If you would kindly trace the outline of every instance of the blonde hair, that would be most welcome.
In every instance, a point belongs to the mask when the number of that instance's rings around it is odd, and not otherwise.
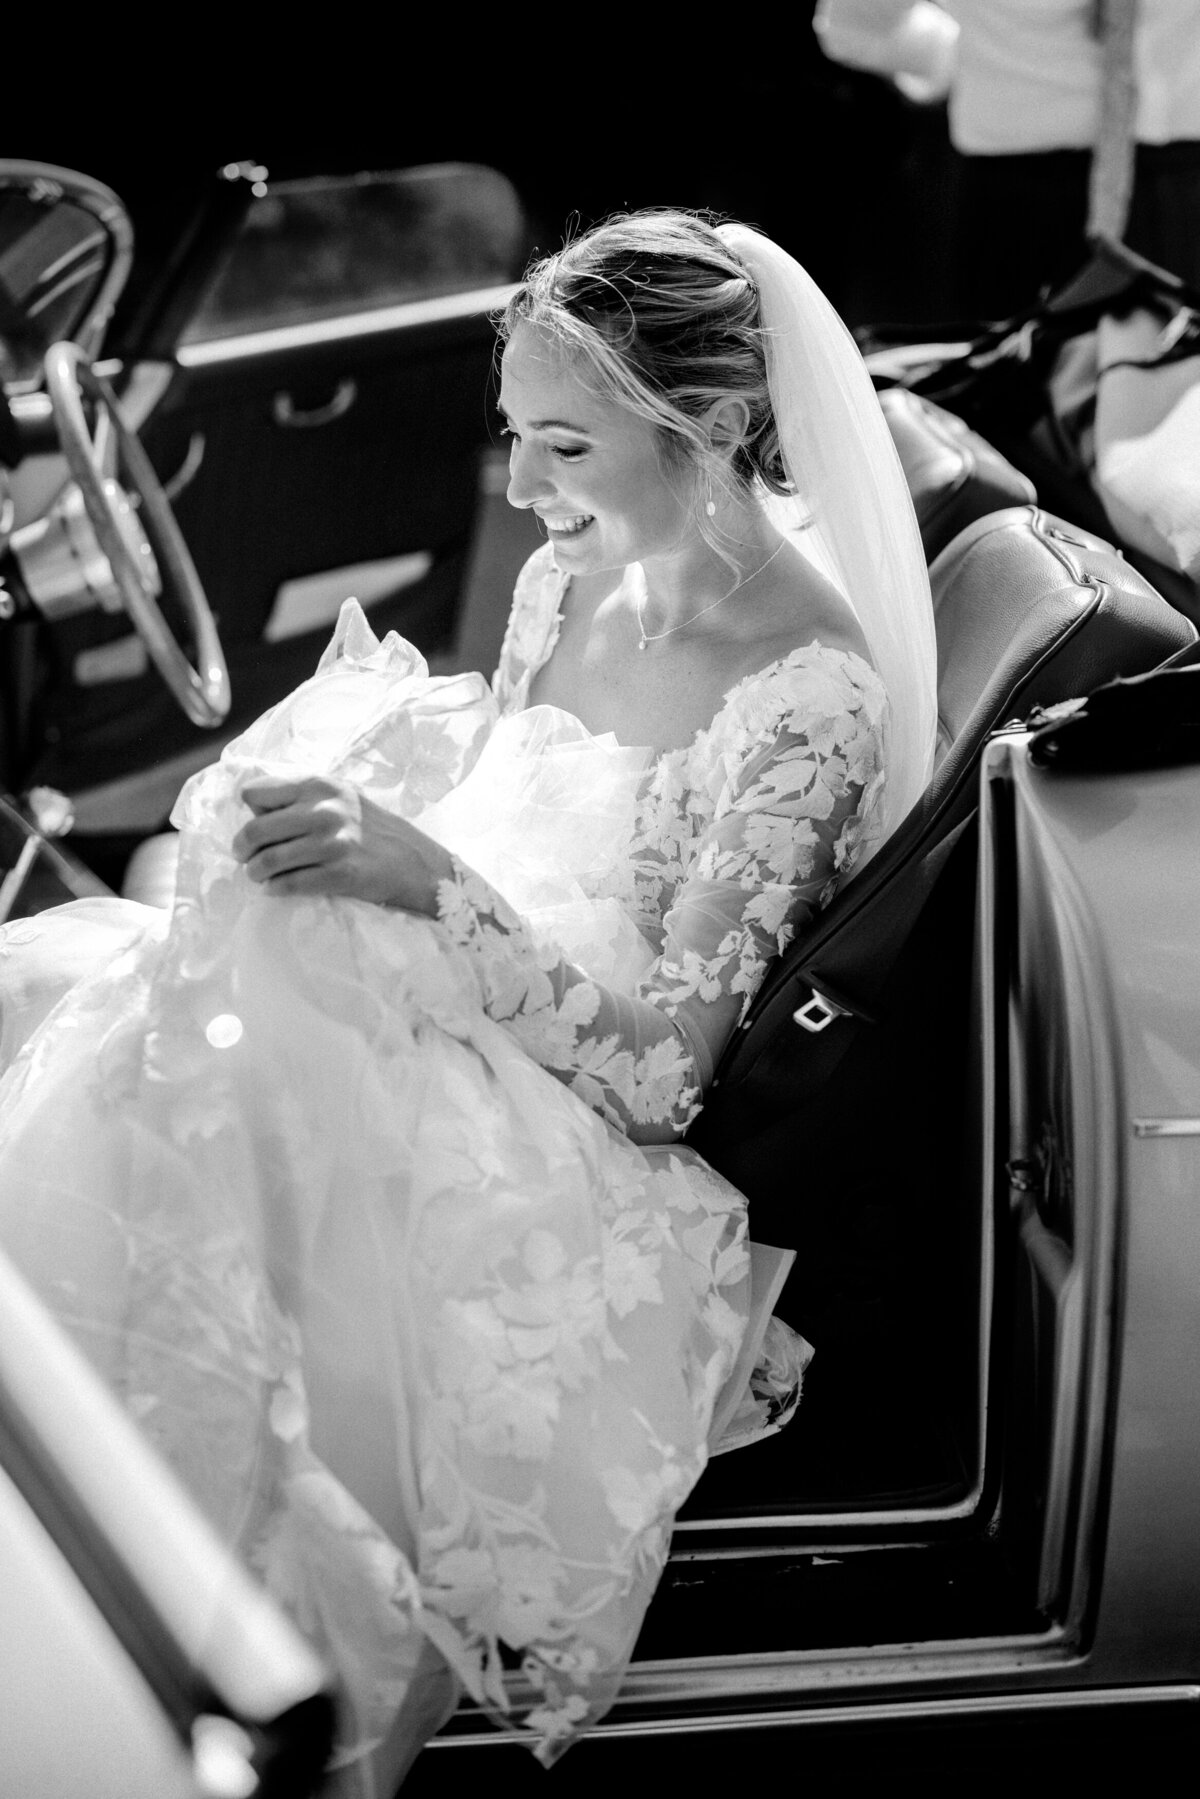
[[[694,473],[697,484],[733,481],[745,489],[758,480],[772,493],[791,494],[768,392],[765,350],[757,291],[745,268],[703,215],[683,211],[650,209],[615,215],[531,266],[498,322],[500,339],[507,342],[518,324],[527,323],[548,334],[577,364],[584,363],[598,392],[633,411],[657,429],[669,460]],[[730,456],[715,449],[700,421],[716,401],[740,399],[746,408],[746,425]]]

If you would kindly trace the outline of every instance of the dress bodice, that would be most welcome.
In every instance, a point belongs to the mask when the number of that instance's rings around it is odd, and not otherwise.
[[[658,956],[636,997],[672,1023],[691,1060],[688,1103],[677,1081],[672,1117],[676,1129],[688,1120],[727,1038],[748,1008],[769,963],[828,900],[871,841],[884,778],[883,748],[888,702],[877,673],[857,654],[812,641],[735,683],[709,725],[697,731],[689,745],[653,756],[643,777],[627,860],[606,872],[602,890],[620,901]],[[557,645],[567,581],[546,545],[529,559],[519,578],[493,689],[503,715],[528,706],[531,683]],[[590,1016],[585,1061],[594,1072],[601,1025],[629,1045],[631,1019],[610,1017],[601,996]],[[659,1119],[668,1081],[660,1081],[657,1097],[640,1116]],[[596,1105],[589,1074],[573,1084]],[[631,1047],[646,1042],[644,1019]],[[617,1110],[628,1125],[629,1103]]]

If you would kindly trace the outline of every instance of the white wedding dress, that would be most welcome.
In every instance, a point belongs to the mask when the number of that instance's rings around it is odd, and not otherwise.
[[[880,790],[886,703],[879,679],[859,657],[812,643],[739,683],[688,748],[659,755],[622,748],[553,708],[526,705],[530,679],[553,651],[565,581],[544,548],[522,572],[494,692],[477,675],[430,679],[417,652],[393,636],[380,646],[350,601],[317,675],[259,721],[183,791],[178,896],[170,914],[116,900],[77,902],[0,931],[0,1005],[11,1064],[0,1088],[0,1241],[99,1367],[210,1517],[336,1668],[346,1700],[341,1756],[364,1772],[438,1650],[461,1687],[549,1761],[612,1702],[664,1562],[672,1521],[711,1452],[761,1428],[772,1360],[794,1387],[804,1349],[766,1321],[787,1258],[748,1252],[743,1199],[686,1147],[632,1141],[681,1131],[771,958],[827,898],[870,840]],[[357,901],[272,896],[253,886],[229,853],[248,776],[317,771],[340,773],[447,844],[460,858],[435,922]]]

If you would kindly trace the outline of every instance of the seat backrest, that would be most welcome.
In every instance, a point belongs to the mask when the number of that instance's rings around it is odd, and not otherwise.
[[[1034,503],[1037,496],[1032,482],[954,414],[906,389],[897,387],[881,391],[878,398],[893,437],[913,500],[927,560],[931,564],[942,550],[977,518],[1018,503]]]
[[[1110,678],[1148,671],[1196,640],[1196,631],[1109,544],[1030,505],[980,517],[945,550],[931,571],[937,625],[942,752],[929,788],[884,848],[772,970],[726,1055],[689,1141],[749,1195],[756,1236],[777,1244],[807,1244],[812,1218],[797,1194],[797,1169],[843,1196],[854,1185],[873,1191],[893,1181],[895,1156],[923,1156],[917,1117],[931,1102],[924,1085],[940,1061],[960,1078],[965,1033],[949,1044],[969,987],[978,765],[987,736],[1006,722],[1083,693]],[[817,1034],[800,1029],[793,1016],[815,991],[846,1010]],[[872,1119],[872,1133],[861,1132],[864,1113]]]

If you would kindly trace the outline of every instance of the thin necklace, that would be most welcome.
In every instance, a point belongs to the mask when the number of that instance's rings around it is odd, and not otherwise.
[[[638,651],[644,651],[648,643],[660,641],[685,628],[721,605],[764,571],[784,547],[786,539],[781,539],[780,543],[763,564],[750,575],[736,583],[734,587],[711,604],[677,625],[659,633],[646,633],[643,612],[645,596],[644,572],[641,576],[641,592],[637,594],[635,603],[639,636]]]

